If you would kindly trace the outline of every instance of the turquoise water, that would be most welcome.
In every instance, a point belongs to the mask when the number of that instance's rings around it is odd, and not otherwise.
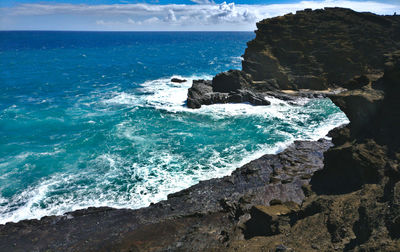
[[[202,180],[230,174],[235,168],[266,153],[276,153],[297,139],[318,139],[326,135],[329,130],[348,121],[344,114],[327,99],[303,99],[292,105],[280,100],[270,98],[272,106],[257,107],[246,104],[231,104],[204,106],[198,110],[192,110],[185,107],[185,98],[193,78],[211,78],[215,74],[222,71],[241,68],[241,58],[247,42],[253,38],[253,33],[189,33],[185,32],[143,33],[63,32],[0,32],[0,223],[40,217],[93,206],[108,206],[120,208],[139,208],[164,199],[168,194],[188,187]],[[168,81],[174,76],[188,78],[188,83],[175,84]]]

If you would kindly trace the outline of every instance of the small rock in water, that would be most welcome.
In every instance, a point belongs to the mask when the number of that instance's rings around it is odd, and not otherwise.
[[[182,83],[188,81],[185,79],[173,78],[172,77],[171,82],[178,83]]]

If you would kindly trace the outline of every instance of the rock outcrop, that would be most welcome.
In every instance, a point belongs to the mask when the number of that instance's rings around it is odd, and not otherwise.
[[[172,77],[171,82],[178,83],[182,83],[188,81],[186,79],[174,78],[173,79]]]
[[[232,250],[239,251],[251,248],[255,251],[274,250],[279,246],[304,251],[322,250],[327,251],[339,250],[372,251],[400,251],[400,245],[400,144],[398,132],[400,128],[400,101],[397,97],[400,93],[400,50],[385,55],[386,61],[384,75],[377,80],[361,86],[361,89],[351,90],[330,97],[333,102],[343,110],[351,121],[349,125],[330,132],[334,146],[324,153],[324,168],[313,175],[310,188],[306,189],[308,196],[299,208],[288,208],[284,202],[277,206],[260,206],[250,211],[251,217],[245,226],[245,234],[252,234],[247,241],[234,241],[231,245]],[[277,213],[275,209],[283,209]]]
[[[254,80],[262,82],[264,88],[295,89],[326,89],[330,87],[341,86],[357,76],[366,75],[373,75],[382,72],[385,60],[384,55],[398,49],[400,38],[400,16],[380,16],[370,13],[358,13],[349,9],[337,8],[326,8],[322,10],[305,10],[279,17],[263,20],[257,23],[256,38],[248,43],[242,64],[243,71],[251,75]]]
[[[203,105],[219,104],[224,103],[242,103],[247,102],[253,105],[270,105],[269,101],[265,99],[265,95],[254,92],[245,88],[247,83],[240,75],[241,71],[228,71],[230,72],[225,72],[218,75],[211,81],[205,80],[194,80],[192,86],[188,91],[187,106],[190,108],[199,108]]]
[[[294,98],[291,94],[277,89],[322,89],[337,86],[347,88],[345,92],[297,92],[306,95],[329,95],[333,102],[343,110],[350,120],[350,124],[330,131],[333,147],[329,141],[297,142],[278,155],[266,155],[234,171],[231,176],[205,181],[180,192],[170,195],[166,200],[138,210],[96,208],[77,211],[60,216],[45,217],[40,220],[28,220],[0,226],[0,251],[221,251],[400,251],[400,127],[400,16],[379,16],[369,13],[358,13],[347,9],[329,8],[324,10],[307,10],[259,22],[256,39],[250,42],[244,56],[243,71],[232,71],[216,76],[213,81],[195,81],[189,91],[188,106],[193,107],[232,100],[249,102],[263,92],[289,100]]]
[[[270,201],[279,200],[301,203],[305,196],[302,187],[308,184],[313,173],[323,167],[323,152],[331,146],[330,141],[322,140],[317,142],[298,141],[279,154],[275,155],[265,155],[235,170],[231,176],[203,181],[187,189],[168,196],[168,200],[162,201],[149,207],[136,210],[104,208],[91,208],[68,213],[62,216],[55,216],[45,217],[40,220],[28,220],[0,225],[0,251],[163,251],[167,250],[182,251],[224,249],[227,242],[234,238],[243,239],[242,229],[249,218],[248,212],[252,205],[268,205]]]

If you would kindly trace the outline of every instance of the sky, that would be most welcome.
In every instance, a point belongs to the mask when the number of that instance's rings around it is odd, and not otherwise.
[[[325,7],[344,7],[359,11],[367,11],[379,14],[393,15],[395,11],[400,15],[400,0],[308,0],[304,1],[298,0],[246,0],[225,1],[217,0],[85,0],[0,0],[0,30],[64,30],[87,31],[252,31],[256,29],[255,23],[265,18],[282,15],[307,8],[317,9]]]

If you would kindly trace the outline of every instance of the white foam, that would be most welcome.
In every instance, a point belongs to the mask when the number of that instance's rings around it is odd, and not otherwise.
[[[102,171],[93,170],[83,171],[78,174],[56,174],[42,181],[10,199],[0,198],[0,224],[25,219],[40,218],[47,215],[60,215],[66,212],[89,207],[107,206],[117,208],[137,208],[146,206],[151,203],[166,199],[168,194],[176,192],[195,184],[199,181],[229,175],[235,169],[265,154],[272,154],[282,151],[295,140],[316,140],[326,135],[328,131],[348,121],[343,113],[333,113],[322,122],[317,122],[301,128],[298,124],[309,119],[311,111],[321,109],[317,106],[307,107],[311,99],[299,99],[296,106],[272,97],[267,97],[271,102],[271,106],[253,106],[249,104],[218,104],[203,106],[199,109],[190,109],[185,106],[187,90],[191,85],[193,79],[208,79],[212,76],[193,76],[189,77],[173,76],[169,78],[164,78],[145,82],[141,85],[140,94],[124,92],[115,92],[108,98],[101,101],[108,108],[116,105],[129,107],[131,112],[135,112],[138,107],[146,107],[166,111],[180,115],[183,121],[185,114],[204,116],[209,117],[216,121],[221,120],[244,117],[251,119],[257,118],[255,126],[259,131],[273,131],[281,136],[283,140],[273,145],[265,143],[258,144],[250,151],[246,150],[240,143],[234,143],[220,152],[216,151],[215,146],[204,146],[198,149],[197,153],[212,155],[205,161],[199,161],[187,160],[182,154],[172,152],[169,148],[152,150],[152,145],[156,143],[149,139],[136,133],[128,119],[116,125],[115,135],[119,138],[128,140],[134,145],[140,145],[139,149],[145,152],[152,151],[156,152],[145,162],[141,162],[121,156],[116,153],[102,153],[89,166]],[[302,129],[297,135],[268,126],[262,124],[269,120],[276,120],[295,129]],[[55,153],[22,153],[16,158],[23,160],[32,155],[51,155]],[[184,83],[174,83],[170,81],[172,77],[183,78],[189,80]],[[91,185],[84,185],[77,183],[83,179],[95,180]],[[173,134],[191,137],[191,132],[173,132]],[[126,184],[113,183],[113,179],[127,179]],[[60,195],[52,194],[56,190],[64,190],[69,192]],[[41,202],[46,204],[45,209],[40,206]],[[181,169],[188,166],[192,169]],[[58,189],[61,185],[66,188]]]

